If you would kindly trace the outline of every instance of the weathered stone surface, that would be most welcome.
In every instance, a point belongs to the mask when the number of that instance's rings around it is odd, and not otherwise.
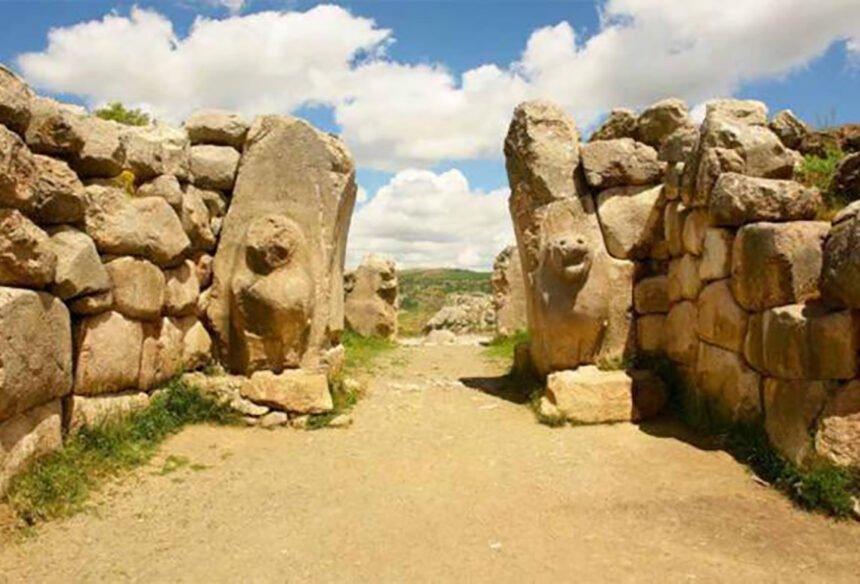
[[[239,151],[229,146],[199,145],[190,148],[190,165],[192,181],[196,186],[206,189],[229,190],[233,188],[240,157]]]
[[[428,345],[439,345],[452,344],[456,342],[456,336],[452,331],[444,329],[435,329],[428,332],[424,340],[423,344]]]
[[[815,436],[815,449],[818,455],[836,464],[855,468],[860,467],[860,381],[854,380],[838,388],[825,407],[821,415],[818,430]]]
[[[684,252],[683,243],[683,227],[689,211],[685,206],[678,201],[669,201],[666,205],[664,213],[664,235],[670,256],[675,257],[681,256]]]
[[[68,226],[62,226],[51,230],[50,239],[51,247],[57,258],[54,280],[51,289],[52,293],[65,300],[111,290],[111,282],[107,272],[102,264],[94,243],[91,238],[84,233]]]
[[[686,124],[679,127],[669,135],[665,139],[659,149],[658,156],[659,160],[671,163],[684,163],[697,150],[699,139],[699,130],[697,126],[690,124]]]
[[[122,133],[126,127],[116,122],[101,119],[94,116],[85,116],[76,121],[76,131],[80,136],[83,142],[82,148],[72,157],[70,164],[81,178],[108,178],[116,176],[122,172],[125,158],[123,146],[120,139]]]
[[[69,313],[61,301],[47,294],[26,290],[0,287],[0,374],[0,421],[38,405],[62,396],[71,391],[72,372],[71,329]]]
[[[192,245],[192,250],[213,251],[216,245],[216,237],[212,230],[209,210],[202,196],[206,192],[189,185],[182,196],[181,201],[180,214],[182,226]]]
[[[165,282],[164,295],[164,313],[173,316],[191,315],[195,312],[200,289],[197,277],[196,265],[190,260],[185,260],[185,262],[177,268],[164,271]]]
[[[721,280],[708,285],[703,289],[698,298],[698,310],[697,333],[701,339],[711,344],[737,352],[742,352],[748,315],[736,302],[733,296],[727,280]]]
[[[5,491],[13,477],[26,468],[29,463],[40,456],[59,449],[62,445],[62,409],[60,400],[55,400],[46,404],[35,407],[0,423],[0,496]]]
[[[189,151],[190,143],[186,131],[158,123],[149,126],[124,128],[121,139],[125,154],[126,163],[134,173],[138,180],[147,180],[163,174],[173,175],[181,180],[187,178],[189,173]]]
[[[820,282],[822,299],[834,305],[860,309],[860,217],[856,212],[860,205],[852,205],[844,210],[848,212],[837,216],[824,244]]]
[[[301,414],[317,414],[329,411],[334,408],[325,373],[301,370],[289,370],[278,374],[268,371],[259,371],[254,373],[242,385],[240,390],[241,396],[252,401],[280,410]]]
[[[668,163],[666,169],[664,176],[664,194],[667,201],[671,201],[678,200],[681,196],[681,190],[684,172],[686,167],[682,161],[678,163]]]
[[[259,418],[259,426],[263,428],[271,428],[288,425],[289,419],[286,413],[282,412],[272,411]]]
[[[357,269],[345,277],[345,311],[346,325],[361,336],[368,337],[394,338],[397,334],[398,284],[395,264],[393,260],[374,254],[368,254]]]
[[[256,404],[240,396],[240,389],[247,378],[233,375],[224,375],[208,376],[199,372],[185,374],[180,378],[184,383],[197,388],[203,393],[212,396],[220,403],[226,403],[234,410],[245,416],[259,417],[265,415],[271,410],[267,407]]]
[[[760,101],[752,100],[722,99],[710,100],[706,105],[706,117],[721,117],[728,118],[737,123],[750,126],[763,126],[767,125],[768,110],[766,105]]]
[[[820,194],[816,188],[808,188],[793,181],[757,178],[734,173],[724,173],[717,181],[710,196],[710,211],[716,226],[735,226],[762,221],[793,221],[814,219],[822,203]]]
[[[582,366],[575,370],[565,370],[550,374],[547,379],[547,397],[569,421],[579,424],[595,424],[632,421],[638,421],[654,415],[661,409],[665,398],[662,385],[644,372],[602,371],[593,366]]]
[[[53,250],[48,235],[18,211],[9,209],[0,209],[0,285],[22,286],[34,288],[41,288],[53,283],[57,260],[56,255]]]
[[[23,135],[29,123],[31,115],[30,109],[32,93],[23,81],[11,71],[0,64],[0,123],[18,133]]]
[[[190,248],[190,242],[183,230],[179,219],[166,201],[159,197],[129,198],[122,190],[92,184],[86,190],[85,230],[95,242],[100,253],[143,256],[160,266],[176,265]]]
[[[719,177],[726,173],[743,173],[745,169],[744,158],[736,151],[731,149],[714,147],[701,149],[697,155],[698,166],[694,163],[685,166],[685,172],[688,167],[691,174],[696,169],[695,176],[684,176],[682,180],[681,195],[684,204],[693,207],[708,207],[710,195]]]
[[[827,399],[835,384],[827,381],[785,380],[765,378],[763,389],[764,425],[770,442],[783,456],[797,466],[803,466],[808,462],[813,451],[813,439],[816,423]]]
[[[820,307],[796,304],[770,309],[750,317],[744,347],[744,354],[748,362],[758,370],[768,375],[784,379],[851,379],[857,374],[858,320],[850,311],[828,312]]]
[[[689,301],[684,301],[673,305],[668,314],[665,325],[665,346],[667,355],[674,361],[687,365],[694,365],[697,357],[699,343],[693,323],[697,323],[697,316],[696,303]]]
[[[620,186],[649,185],[660,183],[663,175],[663,167],[657,159],[657,152],[651,147],[628,138],[591,142],[582,147],[581,157],[586,180],[593,187],[603,189]]]
[[[141,351],[143,339],[143,325],[139,322],[128,319],[119,312],[110,311],[82,319],[75,331],[75,352],[76,358],[74,392],[80,395],[95,395],[137,388],[141,362]]]
[[[607,249],[612,256],[619,259],[625,259],[651,256],[652,250],[663,237],[663,207],[665,203],[662,185],[654,187],[643,187],[639,186],[610,188],[601,192],[597,199],[597,211]]]
[[[668,281],[668,277],[663,275],[659,275],[642,279],[634,287],[634,306],[638,314],[665,313],[669,311]]]
[[[590,142],[601,140],[610,140],[624,138],[635,138],[636,130],[637,115],[632,110],[621,108],[612,110],[607,118],[599,128],[593,133],[589,139]]]
[[[844,200],[855,200],[860,199],[860,152],[855,152],[844,157],[836,166],[829,190],[835,196]]]
[[[785,146],[796,151],[801,145],[805,137],[810,133],[810,129],[805,123],[795,116],[791,110],[783,110],[775,115],[769,125],[769,127],[780,139]]]
[[[105,266],[110,277],[115,309],[129,317],[142,320],[153,320],[160,317],[165,302],[165,277],[161,270],[146,260],[130,257],[121,257],[108,262]]]
[[[668,294],[670,302],[676,302],[683,299],[690,300],[695,300],[698,296],[703,284],[699,276],[699,260],[694,256],[687,254],[678,259],[674,259],[669,263],[668,280]]]
[[[594,202],[578,180],[578,133],[573,122],[557,107],[545,102],[528,102],[517,107],[505,143],[506,163],[511,189],[510,208],[515,227],[526,287],[527,310],[532,339],[530,346],[535,370],[542,375],[554,370],[567,369],[599,359],[614,360],[631,351],[634,344],[631,319],[633,265],[629,262],[612,258],[606,249],[595,213]],[[590,143],[586,148],[609,144],[610,150],[614,141]],[[607,290],[623,291],[617,294],[606,294]]]
[[[69,310],[76,315],[93,315],[101,313],[110,309],[113,305],[113,298],[112,291],[106,291],[87,295],[72,299],[68,303]]]
[[[210,144],[231,146],[240,149],[244,143],[249,127],[239,114],[215,109],[202,109],[194,112],[183,125],[193,145],[202,144]]]
[[[154,322],[144,324],[139,376],[137,386],[140,390],[145,391],[151,390],[165,383],[183,369],[183,342],[184,334],[174,319],[166,317]]]
[[[137,190],[137,195],[141,197],[159,197],[165,200],[176,212],[181,212],[182,208],[183,192],[180,184],[177,178],[171,175],[161,175],[140,186]]]
[[[326,371],[330,383],[342,378],[346,364],[346,348],[342,343],[327,350],[323,355],[321,359],[321,365]]]
[[[496,256],[492,275],[493,301],[496,317],[496,324],[498,335],[509,335],[528,328],[525,292],[525,284],[523,280],[522,267],[517,246],[508,246]]]
[[[647,314],[637,318],[637,345],[640,351],[647,353],[661,353],[665,351],[666,339],[666,324],[667,316],[664,314]]]
[[[673,132],[689,123],[687,106],[682,100],[675,98],[669,98],[658,102],[644,110],[638,117],[636,131],[636,136],[638,140],[658,149]]]
[[[241,372],[299,366],[316,367],[321,357],[343,330],[343,269],[347,232],[356,192],[354,166],[345,148],[335,137],[318,132],[304,121],[284,116],[264,116],[257,119],[247,138],[231,204],[223,225],[214,265],[214,281],[207,315],[218,336],[220,353],[231,371]]]
[[[137,392],[128,392],[119,394],[100,396],[89,396],[74,395],[70,401],[69,426],[72,432],[78,432],[84,427],[96,427],[108,421],[125,417],[134,412],[142,410],[149,406],[150,397],[147,393]]]
[[[740,354],[701,341],[698,345],[697,369],[698,387],[707,400],[715,406],[719,415],[733,421],[756,422],[762,410],[760,395],[761,376],[747,365]]]
[[[197,279],[201,290],[209,287],[212,281],[212,266],[214,258],[210,255],[202,252],[196,252],[191,258],[195,265]]]
[[[747,310],[759,311],[771,307],[802,302],[819,297],[818,281],[822,266],[822,243],[828,231],[828,224],[823,222],[793,222],[789,223],[757,223],[744,226],[738,232],[732,252],[732,288],[738,303]]]
[[[193,316],[173,319],[174,324],[183,332],[182,345],[182,368],[186,370],[193,370],[211,364],[213,356],[213,344],[210,334],[199,320]]]
[[[685,217],[682,235],[682,246],[685,253],[697,256],[701,255],[703,250],[704,237],[707,229],[710,225],[710,218],[706,210],[700,209],[692,209]]]
[[[30,100],[31,117],[24,138],[29,148],[35,153],[67,157],[72,156],[80,152],[83,147],[84,141],[78,128],[82,114],[71,107],[48,98],[35,96]]]
[[[734,239],[734,234],[731,230],[709,227],[705,230],[702,247],[702,254],[699,266],[699,277],[704,282],[726,278],[731,275],[731,266],[732,250]]]
[[[495,328],[495,315],[492,296],[485,294],[478,293],[474,294],[450,294],[445,299],[445,304],[424,325],[424,332],[439,329],[447,329],[459,334],[486,331]]]

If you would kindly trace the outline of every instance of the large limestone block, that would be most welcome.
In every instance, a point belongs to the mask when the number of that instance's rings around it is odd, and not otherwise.
[[[133,171],[138,180],[147,180],[163,174],[172,174],[181,180],[188,177],[189,169],[189,150],[190,144],[187,133],[183,130],[159,123],[142,127],[126,127],[121,136],[127,166]]]
[[[820,307],[796,304],[771,309],[750,317],[744,348],[744,353],[748,362],[758,370],[771,376],[786,379],[850,379],[857,374],[858,318],[849,311],[829,312]]]
[[[201,322],[194,315],[182,318],[178,318],[173,321],[183,333],[182,368],[186,370],[193,370],[206,366],[212,361],[213,353],[213,343],[209,333]]]
[[[176,212],[182,212],[183,192],[180,184],[177,178],[171,175],[161,175],[141,185],[137,190],[137,196],[142,197],[159,197],[164,199]]]
[[[28,126],[31,116],[31,102],[33,94],[23,81],[16,75],[4,66],[0,65],[0,124],[1,124],[22,135]]]
[[[683,177],[686,167],[684,163],[668,163],[666,169],[664,176],[665,199],[671,201],[678,200],[681,196],[680,192],[683,184]]]
[[[333,404],[325,372],[318,372],[303,370],[289,370],[278,374],[268,371],[259,371],[254,373],[242,385],[240,391],[242,397],[256,403],[262,404],[280,410],[300,414],[319,414],[332,410]]]
[[[496,256],[492,275],[493,303],[496,315],[497,332],[501,335],[510,335],[520,330],[528,329],[525,289],[521,263],[517,246],[508,246]]]
[[[75,124],[76,131],[81,137],[83,144],[80,150],[71,159],[70,164],[81,178],[108,178],[117,176],[122,172],[125,159],[125,151],[120,137],[127,127],[116,122],[108,120],[103,120],[94,116],[88,116],[78,119]],[[146,179],[142,175],[139,179]]]
[[[665,346],[667,355],[674,361],[683,364],[693,366],[696,362],[699,342],[696,333],[697,311],[695,302],[685,301],[673,305],[667,316],[665,326]]]
[[[84,141],[78,129],[79,123],[82,113],[69,106],[48,98],[36,96],[31,101],[31,118],[24,135],[24,139],[31,150],[36,153],[64,157],[69,157],[78,153],[83,147]]]
[[[717,346],[737,352],[742,352],[748,316],[746,312],[736,303],[727,280],[721,280],[710,284],[701,291],[698,300],[698,309],[697,332],[701,339]]]
[[[860,221],[855,208],[852,214],[837,216],[824,244],[820,282],[822,299],[834,305],[860,309]]]
[[[808,462],[813,451],[813,437],[817,420],[824,406],[829,394],[833,391],[835,384],[829,381],[783,380],[766,377],[763,388],[764,424],[770,442],[783,456],[797,466],[803,466]]]
[[[688,110],[684,101],[676,98],[669,98],[658,102],[642,111],[637,120],[636,135],[638,140],[658,149],[673,132],[689,123]]]
[[[249,132],[231,204],[224,221],[214,264],[214,280],[207,315],[218,337],[220,353],[231,371],[247,373],[255,370],[318,366],[321,355],[343,331],[343,269],[347,233],[356,193],[354,166],[344,146],[335,137],[319,132],[302,120],[283,116],[265,116],[257,119]]]
[[[398,284],[394,260],[374,254],[368,254],[359,267],[345,277],[345,311],[346,325],[352,330],[365,337],[393,338],[397,335]]]
[[[180,316],[193,314],[196,308],[200,290],[195,262],[187,260],[177,268],[164,271],[165,282],[164,295],[164,313],[173,316]]]
[[[653,185],[661,182],[664,170],[657,158],[657,152],[651,147],[628,138],[591,142],[582,147],[582,164],[588,184],[595,188],[603,189],[621,186],[644,185]]]
[[[658,156],[659,160],[671,163],[685,163],[688,159],[697,149],[699,140],[699,128],[691,123],[688,123],[679,127],[669,135],[665,139],[659,149]]]
[[[641,279],[634,287],[634,306],[637,314],[667,313],[670,307],[668,291],[668,277],[664,275],[660,275]]]
[[[699,277],[704,282],[726,278],[731,275],[731,262],[734,233],[730,230],[712,227],[708,227],[705,231],[702,244],[702,253],[699,265]]]
[[[180,207],[180,214],[182,226],[192,245],[192,250],[214,251],[217,242],[216,237],[211,227],[211,218],[209,209],[202,196],[207,192],[189,185],[182,195]]]
[[[697,152],[685,166],[685,175],[682,179],[681,192],[681,198],[685,205],[692,207],[708,207],[711,192],[719,177],[726,173],[743,173],[745,169],[744,158],[735,150],[717,147],[705,148],[700,147]]]
[[[666,339],[666,325],[667,315],[663,314],[649,314],[637,317],[637,345],[639,350],[645,353],[661,353],[665,351]]]
[[[761,376],[747,365],[740,354],[701,341],[698,346],[697,369],[698,387],[706,399],[714,405],[719,415],[733,421],[756,422],[762,411],[760,395]]]
[[[51,247],[57,258],[54,280],[51,289],[52,293],[64,300],[111,290],[111,281],[107,272],[100,259],[94,243],[91,238],[81,231],[68,226],[61,226],[50,231],[50,239]]]
[[[757,223],[744,226],[738,232],[732,252],[732,288],[738,303],[747,310],[756,311],[782,305],[804,302],[819,297],[818,282],[822,267],[822,244],[830,226],[824,222],[792,222],[788,223]]]
[[[724,173],[717,181],[710,196],[710,213],[716,226],[739,226],[744,224],[765,221],[777,222],[784,221],[813,220],[822,204],[820,192],[814,188],[809,188],[793,181],[757,178],[734,173]]]
[[[210,144],[232,146],[239,149],[243,146],[249,127],[239,114],[217,109],[203,109],[195,111],[182,125],[188,134],[192,145],[203,144]]]
[[[619,187],[607,189],[601,192],[597,199],[597,210],[607,249],[612,256],[619,259],[642,258],[652,255],[652,250],[663,237],[663,207],[665,203],[662,185],[654,187]]]
[[[490,295],[481,293],[473,294],[450,294],[445,299],[445,303],[424,325],[424,332],[441,329],[449,330],[458,334],[462,334],[485,331],[495,327],[493,301]]]
[[[192,181],[196,186],[206,189],[229,190],[233,188],[240,157],[240,153],[235,149],[229,146],[200,145],[190,147],[190,165]]]
[[[139,392],[129,392],[114,395],[96,396],[86,396],[74,395],[70,401],[70,411],[68,415],[70,430],[74,433],[85,427],[96,427],[106,422],[119,419],[144,409],[149,406],[150,398],[147,393]]]
[[[30,462],[43,455],[62,448],[62,409],[60,400],[55,400],[46,404],[35,407],[0,423],[0,497],[4,493],[13,478],[27,467]]]
[[[852,200],[856,200],[860,195],[860,151],[857,151],[844,157],[836,166],[829,189],[831,194]],[[858,141],[860,141],[860,133],[858,133]]]
[[[84,225],[87,233],[94,240],[99,251],[108,254],[142,256],[161,266],[177,265],[190,247],[190,241],[183,230],[181,222],[168,203],[160,197],[131,198],[120,189],[96,185],[86,187],[86,209]]]
[[[656,378],[641,371],[628,372],[622,371],[602,371],[593,366],[582,366],[575,370],[565,370],[550,374],[547,379],[547,395],[549,399],[568,420],[577,424],[595,424],[637,421],[656,415],[662,408],[665,399],[663,387]]]
[[[578,134],[572,120],[559,108],[545,102],[527,102],[517,107],[505,143],[506,163],[511,189],[510,207],[526,284],[526,297],[533,363],[537,372],[543,375],[555,370],[567,369],[602,359],[614,360],[632,351],[634,344],[631,319],[633,271],[633,263],[612,258],[606,249],[592,199],[578,179]],[[590,146],[611,142],[594,142]]]
[[[610,140],[624,138],[635,138],[636,130],[637,115],[631,110],[623,108],[612,109],[607,118],[597,130],[593,133],[589,139],[590,142],[601,140]]]
[[[129,317],[141,320],[153,320],[160,317],[165,298],[165,276],[159,268],[145,260],[126,256],[112,260],[105,265],[111,281],[111,288],[116,310]]]
[[[803,141],[810,133],[810,129],[803,121],[796,117],[791,110],[782,110],[774,116],[768,127],[780,138],[780,139],[785,146],[796,151],[801,145]]]
[[[686,218],[690,211],[679,201],[668,201],[665,207],[664,216],[664,238],[667,244],[669,255],[673,257],[677,257],[684,254],[683,238],[683,228]]]
[[[72,368],[71,327],[69,313],[61,301],[48,294],[26,290],[0,287],[0,420],[4,420],[13,415],[67,394],[71,391]]]
[[[840,387],[834,394],[821,413],[818,430],[815,436],[815,449],[818,455],[836,464],[856,468],[860,467],[860,381],[854,380]]]
[[[667,289],[670,302],[676,302],[680,300],[695,300],[698,296],[703,284],[699,276],[699,260],[694,256],[690,254],[686,254],[679,259],[673,259],[669,264]]]
[[[682,234],[682,246],[685,253],[699,256],[702,254],[705,234],[710,224],[710,218],[706,210],[700,209],[692,209],[685,217]]]
[[[108,291],[101,292],[83,296],[67,301],[70,312],[75,315],[86,316],[90,316],[104,312],[112,308],[113,304],[113,297],[112,293],[109,289]]]
[[[180,372],[183,367],[184,333],[175,319],[165,317],[155,322],[143,324],[143,336],[140,360],[140,367],[137,387],[142,391],[148,391],[164,384]]]
[[[34,288],[43,288],[53,282],[57,261],[56,255],[52,248],[49,236],[18,211],[9,209],[0,209],[0,285],[22,286]]]
[[[141,352],[143,340],[143,325],[139,322],[130,320],[117,311],[108,311],[97,315],[84,318],[77,326],[75,333],[75,352],[76,358],[74,392],[79,395],[95,395],[137,388],[141,362]]]

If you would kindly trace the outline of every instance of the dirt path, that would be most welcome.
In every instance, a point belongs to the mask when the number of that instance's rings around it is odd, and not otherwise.
[[[697,449],[672,423],[553,429],[538,425],[527,408],[491,394],[502,366],[486,362],[477,346],[404,347],[392,354],[372,384],[370,396],[358,405],[352,429],[317,431],[191,428],[167,443],[160,458],[181,456],[196,464],[162,476],[160,460],[109,491],[91,512],[43,528],[38,536],[0,551],[0,582],[121,582],[125,581],[244,582],[856,582],[860,571],[860,524],[835,522],[795,510],[781,495],[758,485],[726,453]]]

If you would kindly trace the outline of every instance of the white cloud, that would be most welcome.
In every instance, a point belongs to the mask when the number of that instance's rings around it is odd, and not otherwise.
[[[392,32],[336,6],[319,6],[305,12],[266,12],[217,20],[199,17],[186,37],[178,39],[169,20],[154,11],[134,8],[127,17],[112,13],[99,20],[51,30],[46,50],[21,56],[20,63],[27,78],[48,90],[82,95],[92,104],[118,99],[176,121],[198,106],[226,107],[247,113],[291,111],[307,103],[333,106],[336,119],[359,164],[391,170],[430,165],[442,159],[497,158],[512,108],[523,99],[540,96],[555,99],[586,127],[611,106],[641,107],[671,94],[697,104],[711,97],[730,94],[746,81],[784,75],[807,64],[835,42],[845,41],[848,54],[856,56],[860,40],[860,3],[856,0],[743,0],[606,0],[600,7],[601,25],[591,37],[576,34],[571,24],[563,22],[533,31],[517,63],[485,65],[457,75],[439,64],[398,63],[385,58],[385,49],[393,40]],[[214,0],[239,6],[240,0]]]
[[[209,3],[214,5],[223,7],[227,9],[231,14],[238,14],[242,9],[245,5],[249,3],[247,0],[209,0]]]
[[[348,246],[348,265],[356,266],[366,254],[373,252],[387,255],[396,259],[401,267],[447,266],[476,269],[489,269],[496,254],[504,247],[515,242],[507,205],[508,189],[500,189],[487,193],[471,189],[466,177],[457,169],[439,174],[426,170],[408,169],[396,174],[387,185],[380,188],[372,199],[356,211],[353,217]]]

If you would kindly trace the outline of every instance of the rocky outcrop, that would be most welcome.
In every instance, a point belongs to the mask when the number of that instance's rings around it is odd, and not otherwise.
[[[391,339],[397,335],[398,285],[396,266],[393,260],[374,254],[368,254],[356,270],[345,275],[345,319],[347,327],[364,337],[375,337]]]
[[[506,336],[528,328],[525,292],[525,285],[522,272],[522,266],[516,246],[508,246],[497,255],[494,262],[492,277],[493,305],[495,312],[496,330],[499,335]]]
[[[484,294],[453,294],[446,297],[446,304],[428,320],[424,327],[424,332],[429,333],[435,330],[447,330],[459,334],[487,331],[495,328],[495,314],[492,296]]]

